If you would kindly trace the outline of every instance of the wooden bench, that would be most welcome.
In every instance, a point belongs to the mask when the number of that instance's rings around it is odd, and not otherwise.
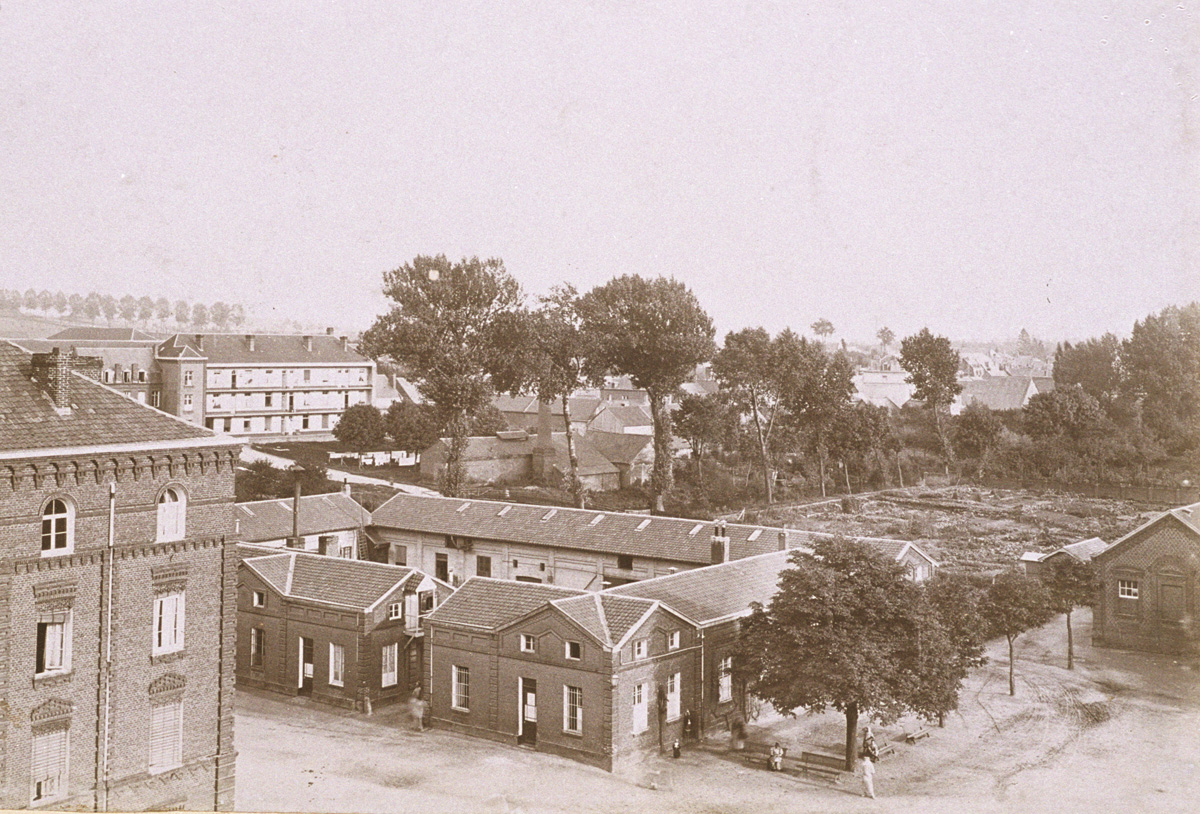
[[[876,747],[879,760],[888,755],[895,753],[895,745],[887,741],[876,741]]]
[[[915,744],[921,740],[932,735],[932,730],[927,727],[923,727],[913,732],[909,733],[905,736],[906,743]]]
[[[845,771],[845,761],[843,757],[826,754],[803,751],[799,762],[801,770],[806,774],[813,772],[827,776],[836,777]]]

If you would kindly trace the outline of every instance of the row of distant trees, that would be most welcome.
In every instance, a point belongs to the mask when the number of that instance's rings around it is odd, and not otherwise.
[[[86,294],[55,292],[30,288],[24,292],[17,290],[0,290],[0,310],[34,312],[95,322],[104,319],[109,325],[118,320],[127,324],[164,327],[173,322],[177,327],[215,328],[219,330],[236,329],[246,323],[246,313],[242,304],[230,304],[219,301],[209,304],[179,300],[172,302],[164,297],[155,299],[148,296],[137,298],[128,294],[118,298],[112,295],[90,292]]]
[[[1136,322],[1129,337],[1121,341],[1111,333],[1076,344],[1061,343],[1054,356],[1055,391],[1034,395],[1020,412],[1010,415],[994,414],[980,406],[972,406],[956,419],[952,432],[955,450],[967,460],[968,468],[995,475],[1023,477],[1030,475],[1089,481],[1127,478],[1176,461],[1192,460],[1200,445],[1200,302],[1171,307]]]

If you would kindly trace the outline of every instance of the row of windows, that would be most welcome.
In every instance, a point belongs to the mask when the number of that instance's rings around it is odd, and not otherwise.
[[[43,556],[53,556],[72,553],[74,543],[75,511],[74,501],[57,497],[48,501],[43,510],[41,520],[41,551]],[[186,520],[186,496],[183,491],[169,486],[160,495],[157,502],[157,518],[156,541],[165,542],[180,540],[185,536]]]
[[[102,382],[108,384],[116,382],[118,378],[124,383],[139,382],[144,383],[148,381],[148,375],[146,369],[139,370],[134,373],[134,371],[127,369],[122,370],[119,378],[116,370],[107,368],[102,371]]]
[[[36,624],[35,677],[40,677],[71,672],[72,666],[73,610],[68,608],[39,613]],[[157,596],[154,601],[151,637],[151,653],[154,657],[184,650],[185,636],[185,595],[182,590]]]
[[[519,648],[521,652],[533,654],[537,652],[537,638],[531,634],[521,633],[519,639]],[[564,657],[569,660],[580,660],[582,647],[580,642],[568,640],[564,642]],[[635,660],[645,659],[648,655],[648,639],[638,639],[633,644],[633,655]],[[681,637],[680,631],[676,630],[669,633],[667,639],[668,650],[675,650],[680,647]]]
[[[392,643],[381,647],[381,687],[397,686],[398,681],[398,669],[399,647],[398,643]],[[328,685],[343,688],[345,679],[345,650],[343,645],[330,642],[328,654]],[[264,628],[252,627],[250,631],[250,666],[256,668],[263,667],[266,652],[266,637]]]
[[[41,804],[62,799],[67,795],[70,751],[70,728],[64,728],[34,734],[32,743],[30,803]],[[152,775],[182,766],[182,699],[169,702],[151,705],[147,769]]]
[[[319,370],[319,376],[314,376],[312,369],[295,370],[291,369],[281,370],[281,376],[275,376],[274,368],[260,371],[254,369],[234,370],[209,369],[208,374],[209,387],[220,387],[223,379],[228,375],[230,389],[236,389],[240,386],[254,386],[256,374],[261,372],[260,386],[286,386],[297,383],[297,373],[303,383],[312,383],[315,379],[324,384],[341,385],[356,383],[362,384],[367,382],[367,368],[355,368],[355,369]],[[184,378],[185,385],[191,385],[191,372],[186,370]]]

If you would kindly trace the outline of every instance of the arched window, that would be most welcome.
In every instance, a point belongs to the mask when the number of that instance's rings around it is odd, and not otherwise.
[[[175,487],[169,487],[163,491],[158,500],[157,515],[157,540],[161,542],[179,540],[185,537],[186,497],[182,491]]]
[[[41,552],[44,557],[71,552],[73,548],[74,505],[64,498],[53,498],[46,504],[42,514]]]

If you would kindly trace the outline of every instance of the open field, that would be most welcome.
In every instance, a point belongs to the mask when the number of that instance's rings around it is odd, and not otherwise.
[[[890,537],[916,542],[942,564],[973,570],[994,570],[1014,565],[1023,551],[1051,551],[1065,544],[1096,536],[1110,543],[1156,513],[1149,506],[1132,502],[971,487],[950,487],[933,490],[897,490],[856,497],[859,508],[854,513],[844,514],[836,501],[816,507],[774,508],[760,513],[758,522],[771,525],[787,524],[791,528],[869,536]]]
[[[388,708],[370,718],[259,692],[239,690],[237,701],[237,809],[251,811],[597,812],[602,811],[758,812],[899,811],[1193,812],[1200,789],[1200,688],[1195,665],[1160,657],[1091,649],[1087,613],[1077,618],[1078,668],[1072,674],[1061,667],[1065,634],[1061,619],[1019,641],[1017,698],[1007,696],[1007,661],[999,642],[990,647],[991,662],[974,673],[965,686],[960,710],[929,738],[914,746],[902,744],[877,769],[878,801],[861,798],[859,779],[850,775],[837,782],[799,779],[750,768],[726,750],[724,733],[714,733],[705,747],[689,749],[680,760],[656,757],[626,778],[551,756],[438,731],[415,732],[406,727],[401,708]],[[785,718],[769,712],[751,725],[752,738],[829,751],[841,740],[843,723],[837,713]],[[916,722],[902,721],[876,732],[895,739]],[[660,790],[648,789],[650,777],[657,779]]]

